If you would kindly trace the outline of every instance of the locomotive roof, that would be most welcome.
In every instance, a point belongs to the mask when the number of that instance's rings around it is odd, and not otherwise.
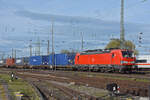
[[[81,55],[84,54],[95,54],[106,53],[110,53],[111,50],[106,49],[108,50],[104,49],[97,49],[93,50],[90,50],[84,51],[80,53]]]
[[[87,54],[97,54],[106,53],[110,53],[112,49],[113,50],[119,50],[126,51],[128,49],[123,49],[115,48],[112,48],[108,49],[101,49],[87,50],[80,53],[81,55],[84,54],[82,55]]]
[[[121,49],[119,48],[111,48],[107,49],[100,49],[88,50],[82,52],[88,52],[101,51],[110,51],[116,49]]]

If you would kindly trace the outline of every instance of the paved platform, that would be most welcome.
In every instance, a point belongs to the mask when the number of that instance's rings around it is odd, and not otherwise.
[[[0,80],[0,100],[13,100],[11,97],[10,92],[8,90],[8,84],[2,80]]]

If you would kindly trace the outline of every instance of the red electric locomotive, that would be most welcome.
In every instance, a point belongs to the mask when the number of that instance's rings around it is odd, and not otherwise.
[[[97,70],[103,72],[108,72],[112,71],[110,72],[119,71],[119,72],[132,71],[134,68],[135,62],[135,58],[132,51],[128,50],[120,49],[104,50],[99,49],[97,50],[89,50],[81,53],[77,53],[75,59],[75,68],[79,70],[79,69],[86,70],[94,70],[92,71],[96,70],[97,72]]]
[[[6,60],[6,67],[11,67],[15,66],[15,59],[13,58],[9,58],[7,59]]]

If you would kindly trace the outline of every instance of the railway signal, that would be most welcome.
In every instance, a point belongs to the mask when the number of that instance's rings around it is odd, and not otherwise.
[[[116,94],[119,94],[120,92],[120,87],[115,83],[110,83],[112,84],[107,84],[106,88],[111,94],[110,95],[112,96]]]
[[[140,48],[141,46],[143,37],[142,39],[142,37],[143,33],[141,32],[140,31],[138,39],[139,45]]]

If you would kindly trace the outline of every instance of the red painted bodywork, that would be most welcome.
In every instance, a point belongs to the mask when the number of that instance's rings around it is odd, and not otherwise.
[[[10,58],[6,59],[6,64],[7,66],[11,66],[15,65],[15,59],[13,58]]]
[[[122,52],[122,51],[126,51],[127,50],[115,49],[113,50],[109,51],[111,52],[103,53],[87,54],[83,54],[77,53],[75,59],[75,65],[134,65],[135,57],[123,57]],[[125,62],[127,63],[123,63],[123,61]]]

